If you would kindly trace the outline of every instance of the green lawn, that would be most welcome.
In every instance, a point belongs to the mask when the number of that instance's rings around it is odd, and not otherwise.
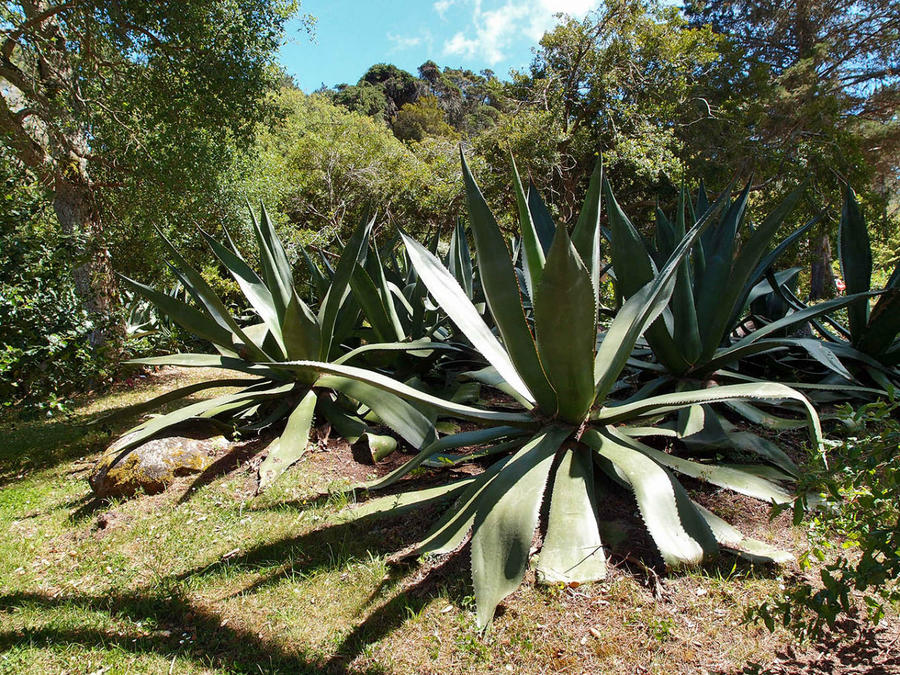
[[[385,558],[423,532],[436,513],[426,511],[390,521],[347,523],[338,516],[344,500],[314,498],[340,482],[347,452],[344,444],[311,453],[261,497],[254,497],[254,468],[246,456],[211,480],[183,479],[165,493],[114,503],[94,503],[86,479],[93,462],[113,437],[135,421],[126,418],[106,429],[85,430],[84,423],[104,411],[120,408],[205,374],[169,371],[138,387],[82,404],[66,419],[19,420],[8,415],[0,424],[0,582],[0,673],[295,673],[650,672],[654,673],[739,672],[771,661],[789,638],[740,623],[745,607],[779,586],[778,570],[751,567],[726,557],[704,569],[655,582],[633,556],[615,554],[610,578],[601,584],[571,588],[524,586],[506,601],[487,636],[476,631],[465,548],[441,566],[390,566]],[[734,496],[724,505],[749,534],[771,538],[766,531],[775,526],[779,545],[799,550],[803,537],[781,518],[771,525],[764,510]]]

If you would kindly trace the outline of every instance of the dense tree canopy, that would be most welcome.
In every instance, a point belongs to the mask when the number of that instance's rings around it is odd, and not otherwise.
[[[109,311],[114,285],[103,230],[110,209],[143,202],[145,213],[161,209],[161,197],[175,186],[207,188],[204,178],[215,173],[198,167],[214,167],[227,162],[228,150],[220,138],[248,139],[261,113],[265,95],[278,77],[273,61],[287,17],[296,9],[295,3],[276,0],[158,3],[123,0],[90,0],[53,3],[40,0],[5,2],[0,10],[0,24],[4,27],[0,58],[0,133],[15,157],[51,191],[55,213],[64,232],[87,234],[83,261],[76,270],[76,285],[89,310]]]

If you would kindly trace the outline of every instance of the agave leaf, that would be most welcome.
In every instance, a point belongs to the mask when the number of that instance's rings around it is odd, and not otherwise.
[[[655,320],[665,309],[673,291],[673,279],[678,267],[687,256],[694,242],[711,222],[711,215],[718,209],[714,207],[687,233],[658,274],[626,301],[611,324],[595,356],[594,377],[596,385],[596,400],[602,400],[611,391],[629,357],[638,338],[647,326]],[[611,191],[607,196],[610,212],[614,209]]]
[[[352,274],[365,252],[369,234],[374,223],[374,219],[363,223],[355,230],[344,248],[333,277],[331,286],[321,305],[318,318],[321,329],[321,341],[320,358],[324,360],[328,359],[331,353],[335,334],[335,326],[339,312],[349,291],[349,287]]]
[[[835,355],[833,351],[828,348],[827,344],[819,340],[810,338],[796,338],[770,339],[763,341],[768,344],[782,346],[796,346],[803,349],[814,359],[838,375],[851,381],[855,379],[853,376]]]
[[[724,329],[719,328],[720,321],[716,318],[721,314],[727,313],[726,320],[732,315],[730,304],[724,294],[740,294],[741,288],[727,289],[732,282],[731,276],[734,257],[735,238],[746,209],[750,187],[749,181],[744,189],[725,214],[715,228],[708,229],[703,238],[703,246],[705,261],[703,273],[696,276],[696,307],[698,324],[704,327],[702,353],[705,355],[720,344]],[[727,197],[730,193],[730,188],[723,194]]]
[[[798,347],[806,351],[809,356],[843,378],[854,380],[853,376],[841,362],[827,343],[820,340],[809,338],[766,338],[744,346],[740,349],[727,352],[729,362],[736,362],[748,356],[782,348]],[[723,358],[716,358],[704,365],[703,372],[707,372],[711,369],[716,369],[726,364]]]
[[[307,305],[300,298],[296,291],[292,289],[291,298],[284,312],[282,330],[283,345],[288,359],[294,359],[313,358],[320,353],[321,345],[321,331],[315,316]]]
[[[194,268],[190,266],[181,254],[157,227],[157,231],[165,246],[177,264],[174,268],[178,277],[184,286],[200,304],[206,308],[208,314],[214,321],[234,335],[234,339],[230,338],[218,344],[228,348],[234,342],[243,343],[249,352],[256,358],[264,361],[270,359],[243,332],[221,300],[201,275]]]
[[[412,553],[423,555],[444,555],[457,549],[465,540],[472,528],[476,515],[476,510],[486,489],[495,480],[498,473],[513,458],[509,456],[496,461],[474,480],[459,497],[458,502],[448,509],[434,525],[422,540],[413,547]]]
[[[540,363],[535,342],[527,324],[514,268],[503,235],[471,173],[460,150],[471,228],[474,236],[479,265],[479,270],[486,301],[499,330],[508,354],[517,372],[540,407],[547,414],[552,416],[557,410],[556,396]],[[517,388],[498,365],[491,362],[511,385]],[[450,308],[441,303],[445,311],[449,312]]]
[[[325,362],[305,361],[293,361],[272,364],[273,368],[299,373],[314,372],[323,375],[337,375],[360,381],[401,397],[443,411],[448,415],[479,422],[531,427],[535,424],[534,418],[529,414],[486,410],[447,401],[418,390],[379,373],[361,368]]]
[[[117,446],[120,458],[130,450],[174,425],[196,417],[220,406],[233,403],[254,400],[262,400],[279,397],[291,391],[295,385],[291,383],[267,389],[256,387],[250,387],[239,392],[220,396],[189,405],[161,416],[154,417],[126,432],[122,437],[129,436],[127,442]]]
[[[888,350],[894,343],[900,330],[900,289],[890,287],[879,299],[872,312],[864,333],[858,341],[859,350],[865,353],[879,356]]]
[[[546,532],[536,568],[539,579],[546,583],[584,583],[605,578],[607,572],[605,556],[598,527],[593,474],[593,464],[590,451],[585,445],[580,444],[564,452],[557,468],[553,486]]]
[[[368,449],[372,462],[378,462],[395,452],[398,446],[398,440],[391,436],[378,434],[367,431],[358,440],[363,441]]]
[[[313,261],[305,247],[300,247],[300,251],[306,264],[310,277],[311,282],[318,296],[324,297],[328,290],[330,283],[329,278],[324,275],[319,268]]]
[[[751,282],[757,282],[762,279],[766,273],[780,256],[804,234],[822,219],[822,215],[818,214],[812,218],[802,226],[795,230],[767,254],[762,259],[758,264],[751,275]]]
[[[755,270],[777,230],[799,201],[807,186],[803,185],[792,193],[770,213],[753,233],[746,240],[730,265],[730,274],[725,285],[712,294],[713,308],[706,316],[710,323],[701,322],[706,328],[710,337],[705,345],[704,354],[708,359],[714,354],[722,337],[729,331],[731,319],[742,307]]]
[[[531,218],[535,226],[539,240],[545,255],[548,253],[555,235],[556,225],[545,203],[533,182],[529,181],[526,197]]]
[[[533,403],[534,397],[528,387],[519,375],[509,355],[493,334],[456,281],[434,256],[418,243],[404,234],[403,239],[408,255],[420,278],[438,303],[490,364],[494,366],[503,379],[523,398]]]
[[[234,334],[226,328],[203,313],[184,302],[127,277],[119,277],[129,286],[152,303],[162,312],[170,317],[189,332],[218,345],[232,345]],[[248,338],[251,347],[256,347]]]
[[[371,325],[378,340],[384,342],[403,339],[403,330],[397,331],[381,294],[367,271],[361,266],[356,266],[353,270],[350,283],[352,292],[362,309],[364,315]]]
[[[318,379],[316,386],[334,389],[368,406],[381,420],[386,425],[397,433],[412,446],[417,449],[428,445],[435,440],[436,434],[433,423],[417,409],[399,397],[392,395],[363,382],[341,376],[323,376]]]
[[[474,482],[474,477],[452,481],[440,486],[388,495],[368,500],[339,513],[338,517],[343,521],[357,522],[364,519],[375,519],[383,517],[395,518],[410,512],[445,502],[457,497]]]
[[[885,285],[885,288],[888,289],[900,288],[900,261],[898,261],[894,269]]]
[[[801,428],[807,424],[804,420],[789,419],[780,417],[766,413],[754,406],[742,400],[730,400],[724,402],[726,406],[730,408],[752,423],[777,431],[783,431]]]
[[[356,348],[346,353],[332,362],[339,364],[347,363],[357,357],[368,352],[393,351],[402,351],[417,356],[429,356],[435,351],[447,351],[460,352],[464,351],[461,346],[444,342],[435,342],[424,339],[406,342],[369,343]]]
[[[580,214],[572,233],[572,242],[579,255],[587,268],[591,279],[595,297],[599,295],[599,282],[601,275],[600,246],[601,232],[600,228],[601,198],[603,179],[602,160],[599,156],[589,182],[588,188]]]
[[[276,379],[287,380],[291,377],[278,370],[274,370],[263,364],[253,364],[238,358],[209,354],[201,354],[179,353],[170,355],[127,360],[123,363],[134,365],[195,367],[206,368],[221,368]]]
[[[559,417],[571,423],[578,424],[584,420],[593,401],[594,387],[591,368],[596,340],[597,308],[596,295],[589,275],[570,240],[565,228],[559,228],[547,257],[542,279],[534,300],[535,331],[541,361],[557,393]]]
[[[445,436],[433,442],[404,464],[388,474],[372,481],[358,485],[357,488],[372,490],[387,488],[432,458],[451,449],[473,446],[479,446],[507,438],[522,439],[530,433],[514,427],[502,426],[457,433]]]
[[[749,432],[735,432],[727,432],[729,443],[735,447],[755,454],[778,467],[787,473],[788,477],[797,477],[801,474],[799,469],[789,456],[770,440]]]
[[[619,473],[617,478],[627,480],[634,492],[642,516],[646,526],[667,565],[673,567],[698,564],[706,555],[713,555],[718,549],[711,529],[688,497],[683,487],[664,468],[642,453],[619,442],[614,438],[595,429],[587,429],[582,437],[582,441],[615,466]]]
[[[448,260],[448,269],[464,290],[469,298],[473,298],[473,270],[468,240],[461,219],[458,218],[451,239]]]
[[[870,292],[852,295],[833,299],[792,313],[783,318],[768,324],[760,328],[739,340],[728,348],[718,350],[710,361],[704,365],[704,372],[709,372],[723,366],[731,361],[739,359],[744,348],[772,334],[807,321],[813,318],[856,302],[862,302],[866,296],[874,294]]]
[[[510,158],[514,179],[513,185],[519,214],[519,222],[522,239],[522,247],[524,252],[523,261],[525,273],[525,278],[529,297],[533,299],[541,279],[545,262],[545,252],[540,242],[531,213],[528,207],[528,203],[512,153],[510,153]]]
[[[756,283],[749,291],[742,307],[742,311],[757,299],[770,293],[774,293],[776,288],[780,288],[786,284],[790,283],[798,276],[802,269],[799,267],[794,267],[777,272],[773,276],[775,282],[774,287],[770,279],[763,279]],[[735,325],[739,317],[735,317],[730,325]]]
[[[871,249],[867,228],[853,190],[847,184],[845,193],[839,229],[839,256],[842,274],[845,281],[847,294],[863,293],[870,290],[872,267]],[[867,302],[848,306],[848,315],[850,331],[853,337],[853,343],[857,345],[863,337],[868,319],[869,307]]]
[[[781,564],[789,562],[794,559],[791,554],[754,539],[746,537],[735,528],[699,504],[694,503],[694,505],[710,527],[719,545],[741,557],[748,559],[752,562],[773,563]]]
[[[523,407],[529,410],[534,408],[534,405],[520,395],[502,378],[493,366],[488,366],[474,371],[467,371],[460,374],[461,378],[470,378],[480,383],[496,389],[508,395],[513,398]]]
[[[261,218],[257,219],[251,207],[248,202],[247,206],[250,214],[252,227],[256,238],[259,254],[259,261],[266,287],[270,290],[279,318],[282,317],[290,299],[291,279],[289,266],[285,256],[282,261],[278,256],[284,256],[284,251],[263,205],[261,203]]]
[[[686,258],[679,267],[672,299],[673,327],[672,337],[675,344],[680,347],[680,353],[686,363],[693,364],[699,358],[702,348],[694,296],[694,292],[690,262],[690,258]],[[685,221],[685,204],[687,200],[686,189],[682,187],[680,194],[673,240],[670,250],[674,249],[686,232]]]
[[[624,296],[630,297],[651,281],[657,272],[653,259],[642,238],[615,198],[608,180],[603,178],[603,189],[607,206],[611,236],[612,257],[614,261],[627,261],[629,267],[617,275],[617,284],[620,285]]]
[[[243,259],[222,245],[201,229],[200,232],[215,254],[232,275],[240,287],[243,293],[262,320],[282,350],[282,354],[286,356],[279,316],[271,294],[269,290],[258,276]]]
[[[792,495],[774,483],[750,472],[730,467],[713,464],[703,464],[674,456],[650,447],[609,427],[606,432],[621,444],[641,452],[660,464],[680,473],[701,481],[710,483],[769,503],[784,504],[792,501]]]
[[[265,379],[253,379],[232,378],[228,379],[216,379],[199,382],[172,390],[144,402],[103,414],[89,421],[86,426],[94,426],[114,420],[124,416],[135,416],[159,407],[167,403],[181,399],[198,392],[213,388],[242,387],[254,386],[264,383]]]
[[[386,457],[396,450],[398,446],[398,440],[392,437],[373,433],[366,423],[358,417],[351,415],[330,400],[329,396],[320,395],[318,401],[318,408],[339,435],[352,445],[362,442],[367,450],[372,462],[377,462]]]
[[[466,463],[472,463],[497,454],[519,449],[523,444],[522,438],[514,438],[489,445],[482,446],[477,450],[463,454],[459,453],[443,452],[436,454],[423,462],[423,466],[430,468],[447,468]]]
[[[473,528],[471,552],[473,581],[475,593],[478,625],[483,628],[490,623],[497,605],[520,585],[523,578],[547,480],[557,450],[571,432],[571,428],[554,426],[543,430],[517,452],[486,487],[478,502]]]
[[[379,251],[375,247],[374,254],[367,262],[367,265],[371,265],[373,271],[371,275],[373,280],[377,283],[377,288],[395,337],[399,340],[405,340],[406,336],[404,331],[392,297],[391,289],[386,278]]]
[[[795,390],[781,384],[772,382],[763,382],[748,384],[726,385],[700,390],[679,392],[655,396],[631,403],[604,407],[591,417],[605,424],[612,424],[648,415],[657,415],[675,411],[695,404],[768,400],[772,401],[789,400],[799,403],[805,409],[810,437],[816,447],[823,448],[822,433],[818,415],[807,398]]]
[[[653,252],[648,250],[656,264],[661,264],[660,256],[664,259],[670,255],[680,238],[675,236],[675,228],[666,216],[664,212],[657,205],[655,213],[656,215],[656,229],[655,242],[657,255],[653,255]],[[684,232],[680,234],[683,236]]]
[[[302,457],[306,450],[317,400],[315,391],[309,390],[304,396],[289,417],[284,431],[279,438],[269,446],[268,454],[259,467],[259,481],[258,492],[265,490],[282,474]]]

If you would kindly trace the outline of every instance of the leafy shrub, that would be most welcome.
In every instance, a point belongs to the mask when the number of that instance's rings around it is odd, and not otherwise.
[[[0,250],[5,251],[0,261],[0,388],[0,398],[4,406],[19,405],[50,412],[64,410],[66,399],[74,393],[97,386],[109,378],[111,371],[111,354],[91,347],[89,338],[92,332],[102,327],[82,307],[75,293],[70,274],[72,263],[68,251],[76,249],[68,239],[41,228],[18,228],[0,233]]]
[[[819,638],[826,627],[833,628],[841,615],[856,615],[864,604],[869,620],[877,624],[883,617],[887,606],[900,600],[900,521],[900,504],[897,499],[900,489],[900,422],[897,415],[900,403],[893,391],[891,398],[867,404],[855,410],[846,404],[839,412],[849,434],[825,457],[812,457],[806,479],[810,488],[817,485],[824,499],[824,506],[813,514],[809,521],[810,549],[800,560],[801,567],[808,569],[812,560],[827,561],[818,574],[822,587],[806,578],[794,582],[778,598],[772,598],[748,612],[748,619],[763,622],[772,631],[777,621],[801,637]]]

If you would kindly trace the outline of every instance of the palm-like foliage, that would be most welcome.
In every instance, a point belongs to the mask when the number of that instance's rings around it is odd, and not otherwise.
[[[522,582],[543,499],[549,499],[547,528],[536,570],[546,580],[585,581],[604,577],[606,566],[598,521],[598,470],[634,492],[646,527],[668,565],[693,564],[722,547],[767,560],[782,560],[783,554],[744,538],[739,532],[692,501],[672,472],[677,472],[768,501],[785,502],[792,498],[783,486],[748,469],[682,459],[637,442],[621,424],[648,425],[667,414],[699,404],[730,400],[793,400],[806,409],[812,440],[820,442],[819,420],[807,400],[791,388],[771,383],[757,383],[615,401],[609,397],[640,335],[664,312],[671,298],[678,270],[723,200],[697,222],[674,247],[655,275],[626,300],[602,340],[598,342],[598,288],[600,268],[600,201],[602,169],[595,171],[583,209],[571,237],[565,227],[556,227],[548,250],[544,253],[532,212],[518,183],[522,253],[533,314],[533,329],[529,324],[513,261],[503,236],[463,158],[468,207],[484,295],[500,339],[493,333],[456,279],[431,252],[409,237],[403,236],[411,262],[434,299],[493,368],[521,405],[521,410],[476,408],[429,396],[378,373],[345,365],[297,360],[276,366],[298,373],[329,374],[352,378],[409,400],[480,424],[482,428],[437,439],[396,471],[366,487],[385,488],[424,463],[453,463],[474,458],[448,454],[455,447],[481,446],[475,457],[494,459],[483,474],[420,493],[423,500],[442,496],[456,500],[412,552],[439,555],[459,547],[471,532],[473,577],[480,625],[488,625],[498,603]],[[390,497],[390,503],[413,504],[418,496]]]
[[[839,228],[839,259],[849,298],[860,298],[847,306],[847,324],[842,324],[831,317],[823,317],[828,320],[814,324],[829,350],[856,372],[864,371],[877,383],[886,389],[900,382],[900,319],[900,262],[895,268],[881,291],[872,292],[872,255],[867,225],[853,190],[846,186]],[[782,292],[782,298],[800,313],[807,307],[789,292]],[[873,303],[869,296],[875,294],[879,296]]]
[[[645,336],[657,361],[673,376],[702,380],[714,374],[727,377],[729,368],[749,355],[797,346],[827,366],[846,376],[846,370],[817,340],[782,337],[782,333],[851,302],[853,298],[840,298],[803,311],[791,313],[735,340],[732,334],[745,315],[751,302],[764,293],[783,286],[796,270],[787,270],[764,278],[779,256],[819,219],[815,218],[772,247],[773,238],[802,195],[802,188],[794,191],[754,229],[745,225],[750,184],[716,217],[697,242],[690,260],[679,268],[670,309],[649,327]],[[626,297],[633,295],[655,275],[657,265],[668,257],[685,232],[686,222],[708,211],[707,197],[702,187],[694,210],[682,188],[674,220],[670,220],[657,208],[655,245],[644,241],[615,200],[607,182],[604,187],[608,199],[613,268],[623,271],[617,277],[618,290]]]
[[[196,403],[148,420],[134,429],[119,451],[123,455],[144,441],[186,420],[207,419],[245,433],[284,423],[284,431],[270,446],[260,469],[260,489],[267,486],[304,453],[316,409],[325,416],[340,433],[352,441],[365,437],[374,455],[382,455],[396,447],[395,439],[373,433],[357,411],[359,402],[416,448],[434,440],[433,420],[404,401],[362,383],[338,376],[319,378],[312,372],[290,372],[273,366],[282,361],[304,359],[334,361],[354,357],[343,344],[358,327],[360,310],[350,296],[351,279],[364,259],[372,221],[361,225],[349,240],[328,281],[321,286],[323,295],[316,312],[299,297],[283,247],[264,208],[260,220],[252,217],[261,274],[256,272],[233,244],[225,246],[204,232],[204,237],[223,266],[230,271],[260,321],[242,328],[205,280],[165,237],[161,237],[173,261],[172,270],[195,301],[194,305],[129,279],[125,282],[193,334],[211,342],[219,354],[180,354],[135,360],[137,364],[224,368],[247,376],[233,379],[214,379],[170,392],[141,407],[151,408],[206,389],[240,386],[239,390]]]
[[[857,349],[887,365],[896,366],[900,360],[900,263],[899,261],[885,285],[884,291],[873,305],[867,299],[848,306],[848,330],[851,344]],[[872,257],[867,226],[855,194],[851,188],[846,186],[839,233],[839,257],[848,295],[871,291]]]
[[[617,274],[617,290],[627,298],[635,294],[655,275],[658,267],[684,235],[686,224],[705,214],[712,221],[699,239],[691,255],[678,269],[670,307],[646,330],[645,339],[655,360],[651,364],[637,357],[631,362],[657,375],[645,386],[656,391],[668,385],[682,391],[703,387],[709,381],[758,381],[747,375],[744,362],[760,353],[783,358],[784,350],[800,350],[842,378],[851,378],[849,371],[820,339],[790,336],[788,332],[832,310],[850,304],[855,298],[840,298],[812,307],[789,313],[746,332],[747,311],[754,301],[770,292],[783,293],[786,284],[797,272],[796,268],[775,273],[770,270],[780,255],[817,221],[816,217],[773,246],[773,238],[802,196],[802,188],[794,191],[753,229],[746,223],[750,185],[716,214],[709,206],[702,185],[695,208],[682,188],[673,220],[657,209],[654,241],[646,242],[616,202],[608,182],[604,186],[609,209],[612,266],[623,273]],[[737,431],[727,420],[708,407],[696,407],[681,414],[673,432],[692,446],[736,449],[759,455],[793,476],[798,469],[783,451],[769,440],[746,431]],[[800,420],[770,415],[749,403],[727,402],[728,407],[753,423],[782,429],[803,426]],[[669,429],[645,429],[646,434],[668,433]],[[824,385],[794,383],[793,387],[829,387]],[[728,190],[719,201],[727,199]]]

